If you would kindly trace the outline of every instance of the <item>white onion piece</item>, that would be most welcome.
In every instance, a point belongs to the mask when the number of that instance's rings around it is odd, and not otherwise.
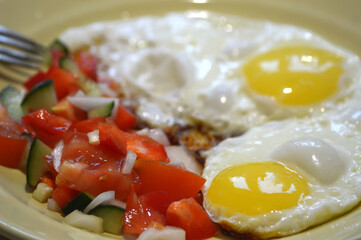
[[[98,97],[86,97],[88,96],[80,97],[75,97],[69,96],[68,99],[74,106],[84,111],[88,111],[93,109],[97,107],[99,107],[114,101],[114,102],[118,102],[119,100],[118,98]]]
[[[61,160],[62,154],[64,147],[64,143],[62,139],[55,147],[52,152],[51,154],[53,158],[53,164],[54,168],[58,173],[61,164]]]
[[[189,154],[187,152],[182,146],[166,146],[165,149],[169,159],[171,165],[179,166],[185,170],[192,172],[198,175],[201,175],[202,171],[202,167],[200,163],[194,158]]]
[[[86,97],[86,95],[82,90],[78,90],[73,96],[74,97]]]
[[[143,232],[139,235],[138,240],[166,240],[170,239],[175,240],[185,240],[186,238],[186,234],[184,230],[183,229],[171,226],[167,226],[163,228],[165,229],[160,230],[153,228],[149,228]]]
[[[135,161],[137,157],[137,154],[130,150],[127,153],[125,160],[122,167],[121,173],[124,174],[130,174],[133,168]]]
[[[109,202],[115,198],[115,192],[113,191],[108,191],[100,194],[92,200],[86,208],[85,208],[83,212],[86,213],[87,213],[97,206],[101,204],[105,204]]]
[[[60,212],[61,210],[57,203],[54,199],[50,198],[47,201],[47,208],[52,211],[56,212]]]
[[[89,143],[93,145],[99,145],[100,143],[99,134],[99,130],[94,130],[94,131],[87,133],[88,139],[89,139]]]
[[[151,138],[161,144],[165,146],[169,146],[170,144],[168,137],[166,135],[162,129],[151,129],[145,128],[138,131],[137,134],[141,135],[145,135]]]
[[[119,199],[114,199],[112,200],[107,204],[117,206],[122,208],[125,209],[126,209],[126,202],[118,200]]]

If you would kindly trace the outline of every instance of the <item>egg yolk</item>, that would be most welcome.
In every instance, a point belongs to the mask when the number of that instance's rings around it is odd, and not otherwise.
[[[301,175],[282,164],[273,162],[263,162],[259,163],[253,163],[237,165],[228,168],[219,173],[214,179],[207,193],[207,198],[212,206],[221,206],[228,218],[236,213],[240,213],[248,215],[257,215],[294,207],[302,197],[308,195],[308,187],[307,183]]]
[[[337,55],[327,51],[304,46],[289,46],[263,53],[251,59],[244,65],[243,70],[249,87],[258,93],[273,97],[278,103],[286,105],[303,105],[315,103],[325,99],[333,94],[337,90],[339,78],[343,72],[342,65],[343,58]]]

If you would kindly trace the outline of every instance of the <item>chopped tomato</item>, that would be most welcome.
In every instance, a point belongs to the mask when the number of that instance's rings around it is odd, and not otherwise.
[[[144,204],[137,196],[133,188],[132,188],[127,199],[127,201],[124,224],[124,233],[134,235],[139,235],[145,230],[150,227],[159,226],[159,225],[164,226],[165,222],[164,216],[152,208]]]
[[[205,179],[191,172],[180,169],[181,168],[174,167],[164,163],[142,159],[137,159],[134,166],[135,171],[137,172],[141,180],[142,184],[139,194],[143,194],[158,191],[162,191],[166,192],[172,201],[176,201],[184,198],[195,197],[205,183]]]
[[[24,86],[30,91],[35,85],[47,79],[44,78],[45,75],[46,74],[41,71],[38,72],[26,81],[23,85]]]
[[[88,193],[96,196],[103,192],[107,191],[114,190],[116,199],[125,201],[130,191],[130,186],[134,183],[136,190],[139,188],[140,183],[138,175],[134,171],[130,174],[121,174],[121,161],[110,161],[104,164],[97,166],[90,166],[86,163],[78,162],[73,163],[66,161],[61,166],[58,174],[56,178],[56,184],[62,186],[66,186],[79,191]]]
[[[55,180],[53,176],[48,173],[46,173],[43,177],[42,175],[41,182],[46,184],[54,189],[56,188]]]
[[[155,210],[161,214],[165,216],[166,212],[166,211],[168,207],[172,201],[171,200],[166,192],[159,191],[157,192],[153,192],[147,193],[143,195],[139,196],[139,201],[144,204],[145,207],[151,208]]]
[[[53,156],[51,155],[46,155],[45,157],[44,155],[44,160],[46,163],[49,171],[53,178],[55,178],[58,174],[58,173],[55,169],[53,160]]]
[[[28,142],[26,139],[18,138],[13,138],[2,136],[0,134],[0,165],[7,167],[14,168],[18,168],[20,165]]]
[[[59,59],[67,54],[55,48],[51,48],[50,50],[52,59],[52,65],[55,65],[53,66],[59,67]]]
[[[130,150],[136,153],[137,154],[137,158],[141,158],[155,161],[159,161],[168,163],[169,161],[167,154],[163,145],[152,139],[147,136],[139,135],[135,133],[129,133],[121,131],[120,131],[116,137],[123,138],[125,138],[127,143],[127,151]]]
[[[54,190],[51,196],[56,202],[59,207],[62,208],[64,207],[74,199],[74,197],[78,195],[80,193],[77,191],[64,186],[57,186]]]
[[[57,97],[59,101],[60,100],[72,92],[73,86],[77,80],[77,78],[71,73],[65,70],[60,68],[53,65],[49,69],[47,73],[45,74],[44,78],[47,79],[53,79]]]
[[[117,110],[117,114],[115,119],[114,121],[118,128],[124,131],[128,130],[130,128],[135,124],[136,120],[136,118],[131,112],[121,105],[119,105]]]
[[[92,55],[86,52],[82,51],[81,51],[76,54],[75,59],[76,62],[81,71],[88,77],[96,81],[97,79],[97,59]]]
[[[17,168],[20,166],[28,141],[24,138],[21,137],[22,132],[21,130],[21,126],[15,121],[8,116],[6,108],[0,107],[0,165],[12,168]]]
[[[32,127],[36,133],[39,131],[43,132],[50,135],[57,135],[65,133],[69,128],[72,122],[60,116],[56,116],[45,109],[41,109],[27,115],[23,117],[22,118],[23,122]]]
[[[72,128],[73,129],[79,132],[85,133],[89,133],[99,128],[98,127],[99,123],[104,122],[105,122],[105,119],[102,117],[95,117],[97,118],[88,119],[73,123]]]
[[[86,112],[85,112],[71,104],[69,100],[66,98],[65,98],[60,101],[54,106],[53,106],[51,110],[55,115],[63,117],[71,121],[77,121],[84,120],[88,117],[87,116]]]
[[[113,124],[99,123],[98,127],[99,129],[99,134],[100,144],[109,147],[109,148],[118,152],[125,156],[127,151],[127,143],[126,139],[122,136],[122,132]]]
[[[166,215],[166,221],[168,225],[175,226],[184,229],[186,232],[186,239],[205,239],[214,236],[217,231],[216,227],[202,207],[192,198],[187,199],[183,199],[179,201],[171,203],[167,210]]]
[[[123,158],[123,154],[119,153],[101,145],[94,145],[90,144],[87,134],[77,132],[79,133],[73,133],[66,137],[65,144],[62,155],[62,162],[66,161],[75,162],[80,162],[85,163],[92,166],[97,166],[105,163],[111,161],[119,161]]]

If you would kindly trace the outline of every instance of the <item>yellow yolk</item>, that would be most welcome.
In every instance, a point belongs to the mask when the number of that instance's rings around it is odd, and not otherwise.
[[[243,70],[247,81],[250,88],[260,94],[268,95],[274,97],[277,102],[286,105],[302,105],[316,103],[332,95],[337,90],[339,78],[343,72],[341,64],[343,59],[337,55],[324,50],[301,46],[296,47],[292,46],[274,50],[261,54],[250,60],[244,65]]]
[[[214,179],[207,193],[207,197],[212,206],[218,205],[224,209],[227,217],[233,216],[236,212],[248,215],[256,215],[294,207],[298,204],[299,199],[308,194],[308,185],[301,175],[281,164],[273,162],[262,162],[260,163],[253,163],[236,165],[226,169],[219,173]]]

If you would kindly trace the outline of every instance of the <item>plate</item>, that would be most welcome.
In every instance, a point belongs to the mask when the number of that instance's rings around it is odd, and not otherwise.
[[[308,28],[332,42],[352,51],[361,57],[361,16],[358,11],[361,7],[361,1],[355,0],[342,1],[338,0],[275,0],[271,1],[265,0],[121,0],[107,0],[103,1],[93,0],[74,1],[70,0],[57,1],[53,0],[0,0],[0,23],[35,39],[41,43],[47,44],[67,28],[86,24],[91,22],[109,20],[147,15],[162,15],[171,11],[210,11],[227,14],[239,15],[244,17],[267,20],[282,23],[286,23]],[[31,193],[26,189],[25,176],[21,171],[0,167],[0,233],[10,239],[70,240],[75,239],[123,239],[110,235],[97,235],[63,224],[60,215],[48,211],[45,207],[31,199]],[[325,239],[361,239],[361,207],[359,206],[348,213],[332,221],[296,235],[284,238],[284,240]],[[227,239],[221,235],[213,239]],[[1,82],[0,87],[4,86],[5,82]]]

